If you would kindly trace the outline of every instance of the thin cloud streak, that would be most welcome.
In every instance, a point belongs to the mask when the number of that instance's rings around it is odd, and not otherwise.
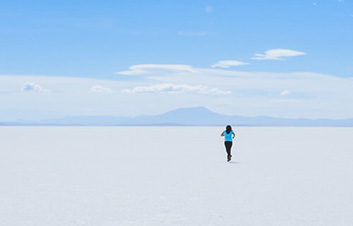
[[[177,32],[177,35],[184,36],[194,37],[198,37],[207,36],[211,34],[209,32],[205,32],[199,31],[201,32],[187,31],[181,31]]]
[[[287,90],[285,90],[281,92],[280,95],[283,96],[289,95],[291,92]]]
[[[115,92],[111,89],[103,86],[96,85],[98,86],[92,86],[89,92],[96,93],[111,93]]]
[[[220,61],[213,65],[211,66],[214,68],[218,67],[223,68],[228,68],[234,66],[249,65],[249,63],[245,62],[238,61],[232,60],[222,60],[224,61]]]
[[[210,88],[206,86],[200,85],[194,86],[183,84],[179,84],[164,83],[160,84],[156,84],[151,86],[138,86],[131,89],[126,89],[122,90],[122,93],[190,93],[209,94],[231,94],[231,91],[226,91],[215,88]]]
[[[298,51],[287,49],[271,49],[264,52],[266,53],[263,54],[255,54],[255,56],[253,57],[251,57],[251,59],[256,60],[287,60],[284,58],[289,57],[306,55],[306,53]]]
[[[353,116],[353,80],[349,78],[342,78],[323,74],[304,72],[276,73],[256,72],[246,72],[215,68],[195,68],[188,65],[150,65],[132,66],[134,73],[139,72],[144,76],[121,80],[107,80],[80,78],[41,76],[18,76],[14,75],[0,76],[0,101],[3,109],[19,109],[22,113],[33,107],[32,103],[38,103],[37,112],[46,112],[51,111],[61,115],[73,115],[87,114],[84,109],[97,109],[94,114],[117,115],[126,115],[155,114],[180,107],[201,105],[221,113],[237,115],[262,115],[275,116],[279,114],[288,117],[330,118],[348,118]],[[29,81],[34,81],[42,88],[36,88],[33,84],[31,90],[41,90],[47,87],[54,91],[49,95],[28,95],[19,88]],[[103,92],[109,93],[109,95],[98,95]],[[17,88],[18,92],[11,92]],[[24,114],[22,118],[27,118]]]
[[[177,72],[183,71],[186,72],[193,72],[192,66],[188,65],[178,65],[158,64],[141,64],[139,65],[134,65],[129,68],[131,70],[127,71],[124,71],[116,72],[116,74],[129,75],[141,75],[148,74],[152,71],[156,71],[156,70],[160,71]]]

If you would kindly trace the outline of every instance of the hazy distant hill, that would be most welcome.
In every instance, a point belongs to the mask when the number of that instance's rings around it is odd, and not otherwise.
[[[260,117],[226,116],[213,112],[206,108],[202,107],[195,107],[193,108],[183,108],[174,110],[160,115],[152,116],[126,117],[102,116],[69,116],[62,118],[38,121],[35,122],[21,121],[10,123],[2,123],[2,125],[63,125],[86,126],[223,126],[229,124],[236,126],[353,126],[353,118],[349,119],[336,120],[324,119],[315,119],[317,120],[297,118],[299,119],[291,119],[262,116]]]

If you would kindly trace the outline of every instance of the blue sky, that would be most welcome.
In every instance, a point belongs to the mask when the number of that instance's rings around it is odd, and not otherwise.
[[[353,1],[344,0],[308,1],[230,1],[226,0],[214,1],[209,0],[197,1],[176,0],[152,1],[37,1],[12,1],[0,1],[0,121],[23,119],[36,119],[76,115],[129,115],[156,114],[181,107],[204,106],[220,113],[234,115],[265,115],[282,117],[341,118],[353,117],[353,108],[348,106],[353,102],[353,69],[350,65],[353,59]]]

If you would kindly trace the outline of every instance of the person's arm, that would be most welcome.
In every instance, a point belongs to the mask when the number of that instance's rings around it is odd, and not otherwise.
[[[221,136],[224,136],[224,133],[222,131]]]
[[[233,140],[235,138],[235,134],[233,130],[232,135]]]

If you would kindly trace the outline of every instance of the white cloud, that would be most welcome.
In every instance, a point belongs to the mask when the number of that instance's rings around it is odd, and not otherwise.
[[[211,66],[213,67],[228,68],[232,66],[236,66],[247,65],[250,63],[238,61],[232,60],[222,60],[224,61],[220,61],[213,65]]]
[[[283,96],[289,95],[291,92],[287,90],[285,90],[281,92],[280,95]]]
[[[306,55],[306,53],[298,51],[287,49],[269,49],[271,50],[267,50],[264,54],[255,54],[255,56],[250,59],[257,60],[285,60],[284,56],[285,57],[289,57],[296,56]]]
[[[113,90],[109,88],[103,86],[99,86],[95,85],[97,86],[92,86],[89,92],[93,92],[104,93],[113,93]]]
[[[348,118],[353,116],[353,78],[344,78],[317,73],[301,72],[274,73],[270,72],[249,72],[230,70],[219,68],[195,68],[190,66],[164,65],[163,70],[156,66],[150,67],[138,67],[147,76],[142,78],[136,77],[132,79],[111,80],[48,76],[30,76],[0,75],[0,102],[3,109],[0,113],[0,118],[21,118],[25,119],[30,117],[29,111],[33,112],[32,117],[37,118],[45,113],[47,118],[69,115],[85,115],[90,114],[130,116],[156,114],[180,107],[191,106],[204,106],[221,113],[233,115],[262,115],[290,117],[327,118]],[[29,81],[36,81],[29,84],[22,90],[44,90],[45,86],[56,91],[49,93],[52,95],[28,95],[24,92],[20,92],[19,88]],[[91,95],[87,92],[92,86],[94,91],[114,91],[108,95]],[[134,93],[139,94],[149,93],[152,95],[131,95]],[[95,108],[95,112],[85,110]],[[5,113],[14,111],[16,114]]]
[[[170,65],[166,64],[141,64],[139,65],[135,65],[131,66],[129,71],[126,71],[116,72],[116,74],[129,75],[142,75],[154,73],[157,71],[177,72],[193,72],[192,66],[188,65],[178,65],[174,64]]]
[[[229,94],[232,92],[230,91],[226,91],[215,88],[210,88],[206,86],[200,85],[194,86],[183,84],[180,85],[176,84],[167,83],[163,83],[161,84],[157,84],[149,86],[139,86],[135,87],[132,89],[125,89],[121,91],[124,93],[190,93],[211,94]]]
[[[49,92],[49,90],[43,88],[39,85],[33,82],[26,82],[22,87],[22,89],[20,90],[27,92]]]

